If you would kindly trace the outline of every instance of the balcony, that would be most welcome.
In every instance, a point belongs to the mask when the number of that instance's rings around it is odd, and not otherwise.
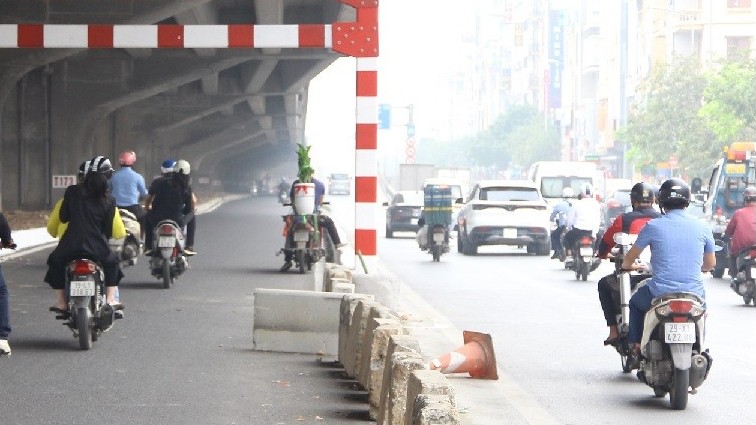
[[[702,30],[704,23],[702,19],[702,14],[701,10],[675,10],[670,12],[671,16],[669,28],[674,32],[685,30]]]

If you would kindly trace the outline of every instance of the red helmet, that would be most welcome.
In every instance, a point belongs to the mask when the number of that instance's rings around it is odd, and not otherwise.
[[[135,152],[131,151],[123,151],[119,156],[119,164],[122,166],[133,166],[136,161],[136,156]]]

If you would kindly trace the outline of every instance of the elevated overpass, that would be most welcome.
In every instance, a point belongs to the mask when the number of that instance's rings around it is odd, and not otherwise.
[[[63,188],[53,187],[53,176],[73,175],[80,162],[98,153],[115,158],[120,150],[133,149],[138,155],[137,169],[148,178],[159,173],[159,163],[166,158],[185,158],[192,163],[195,187],[200,190],[214,182],[249,178],[257,170],[285,163],[289,171],[296,167],[294,149],[303,139],[309,81],[342,55],[329,47],[331,24],[355,21],[357,12],[347,0],[82,0],[77,2],[54,0],[13,0],[0,2],[0,209],[46,209],[62,194]],[[263,42],[263,25],[274,29],[272,33],[299,29],[300,42],[308,31],[316,39],[304,48]],[[229,28],[229,34],[257,30],[256,45],[224,49],[212,43],[222,26]]]

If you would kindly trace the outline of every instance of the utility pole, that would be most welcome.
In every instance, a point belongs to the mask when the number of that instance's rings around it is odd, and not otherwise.
[[[628,69],[628,0],[621,0],[620,23],[620,70],[619,93],[620,98],[619,113],[619,128],[624,127],[627,122],[628,109],[626,91],[626,85]],[[627,140],[622,140],[622,165],[621,176],[625,178],[631,178],[628,168],[627,151]]]

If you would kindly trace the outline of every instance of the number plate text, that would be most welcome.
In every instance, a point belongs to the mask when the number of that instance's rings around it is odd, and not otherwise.
[[[95,296],[95,282],[92,280],[85,281],[70,281],[70,296]]]
[[[696,338],[695,325],[694,323],[665,323],[665,342],[669,344],[690,343],[695,343]]]

